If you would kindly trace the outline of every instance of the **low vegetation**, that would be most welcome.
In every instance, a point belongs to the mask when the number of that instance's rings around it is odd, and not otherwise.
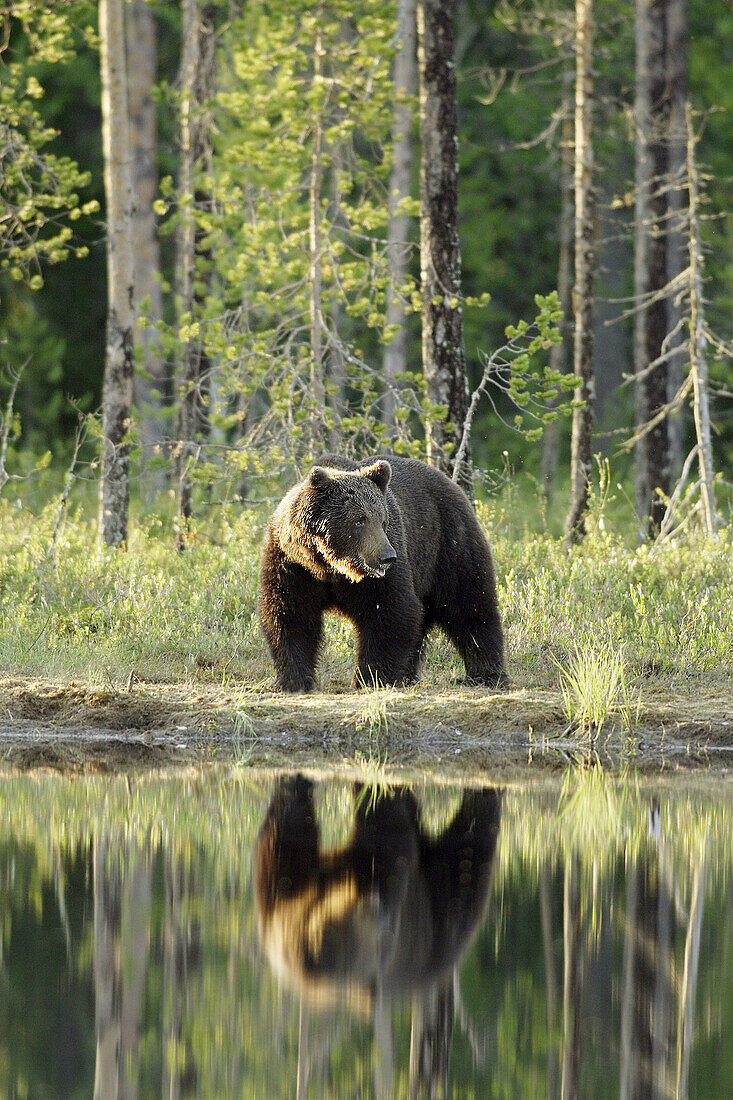
[[[120,692],[134,683],[183,686],[193,695],[212,689],[234,707],[236,720],[249,722],[249,701],[269,696],[275,681],[257,625],[256,600],[259,550],[266,514],[225,507],[193,534],[186,552],[176,552],[170,524],[159,516],[138,517],[127,552],[97,551],[95,527],[80,506],[58,527],[58,501],[34,515],[10,498],[0,500],[0,664],[6,676],[37,677]],[[538,534],[521,525],[529,507],[513,490],[478,508],[494,551],[509,654],[509,671],[515,692],[555,693],[558,734],[562,732],[563,692],[566,723],[575,731],[597,732],[606,722],[630,729],[653,700],[692,704],[727,695],[733,672],[733,595],[730,530],[724,529],[714,541],[693,534],[666,545],[632,546],[605,516],[592,515],[588,538],[571,551],[540,522]],[[323,689],[332,697],[347,692],[354,665],[350,624],[332,618],[320,670]],[[448,723],[463,671],[451,647],[435,634],[428,647],[418,689],[420,697],[449,692]],[[363,692],[354,726],[384,734],[397,707],[416,694],[377,690]],[[308,709],[317,722],[319,707]]]

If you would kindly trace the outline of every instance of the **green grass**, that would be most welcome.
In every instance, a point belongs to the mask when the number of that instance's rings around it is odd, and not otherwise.
[[[577,646],[566,667],[558,663],[561,681],[561,689],[569,726],[595,737],[608,718],[617,717],[626,728],[630,729],[635,720],[635,713],[626,675],[625,664],[622,653],[608,642],[599,646],[595,645]]]
[[[84,679],[114,687],[125,686],[132,669],[141,680],[218,684],[240,692],[267,690],[275,682],[256,619],[256,596],[260,544],[267,515],[249,510],[222,509],[198,529],[186,553],[176,553],[169,524],[155,517],[133,522],[127,552],[97,552],[95,526],[80,509],[66,518],[53,556],[49,553],[59,505],[55,500],[36,516],[3,498],[0,502],[0,664],[5,674],[36,675],[63,680]],[[512,494],[478,510],[493,548],[512,680],[517,687],[559,689],[558,664],[568,672],[576,654],[610,652],[624,654],[623,684],[634,695],[640,685],[664,684],[667,690],[691,681],[711,689],[730,681],[733,670],[733,575],[730,528],[713,541],[694,534],[664,547],[633,546],[629,530],[617,530],[592,515],[588,538],[568,554],[561,539],[520,526],[528,504],[512,489]],[[347,690],[353,671],[353,643],[349,623],[330,618],[319,675],[327,691]],[[461,664],[451,646],[435,634],[428,645],[420,683],[444,689],[463,677]],[[377,690],[365,706],[364,723],[381,726],[387,719],[385,694]]]

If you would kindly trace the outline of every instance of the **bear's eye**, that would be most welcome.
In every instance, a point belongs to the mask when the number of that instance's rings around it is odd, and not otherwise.
[[[366,522],[366,518],[362,516],[358,518],[354,521],[354,527],[363,527]]]

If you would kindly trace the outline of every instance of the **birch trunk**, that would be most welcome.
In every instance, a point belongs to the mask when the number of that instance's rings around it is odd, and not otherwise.
[[[689,199],[689,229],[688,234],[690,299],[689,338],[690,371],[692,376],[694,421],[697,439],[703,521],[707,535],[714,535],[718,525],[714,488],[714,475],[709,407],[708,365],[705,350],[705,334],[703,296],[703,259],[699,228],[699,198],[697,168],[695,161],[695,140],[689,103],[687,109],[687,168]]]
[[[132,189],[124,25],[125,0],[100,0],[99,19],[102,94],[102,126],[107,224],[107,257],[108,303],[102,419],[102,463],[99,509],[99,541],[110,546],[125,545],[127,538],[129,502],[129,445],[127,441],[133,385],[133,268],[132,245],[133,195]]]
[[[455,454],[460,444],[468,401],[460,296],[461,265],[457,223],[457,120],[453,25],[455,0],[419,0],[417,11],[419,55],[421,165],[420,170],[420,230],[423,369],[430,403],[447,407],[447,421],[428,416],[426,427],[427,456],[430,463],[450,475],[453,469],[448,450]],[[467,447],[457,481],[471,496],[473,479],[470,451]]]
[[[649,416],[646,398],[646,390],[640,376],[645,366],[646,342],[646,312],[641,306],[641,297],[646,293],[648,264],[647,259],[649,232],[649,195],[651,170],[648,143],[648,133],[650,122],[650,94],[648,69],[649,37],[648,0],[635,0],[635,203],[634,252],[634,291],[637,309],[634,319],[633,347],[634,355],[634,371],[637,376],[635,388],[635,424],[637,431],[645,424]],[[640,438],[635,445],[635,500],[638,523],[638,540],[644,541],[646,534],[649,500],[649,476],[647,468],[648,445],[645,438]]]
[[[669,220],[666,241],[667,283],[671,282],[680,276],[687,266],[687,243],[684,231],[684,221],[688,203],[686,181],[686,157],[687,141],[685,112],[688,90],[688,39],[687,0],[667,0],[666,82],[669,89],[668,172],[670,190],[668,198]],[[668,392],[667,399],[671,401],[682,385],[684,355],[686,351],[682,304],[671,294],[667,299],[667,348],[670,356],[667,371]],[[668,417],[670,479],[674,482],[679,476],[685,456],[685,407]]]
[[[570,66],[566,64],[563,75],[562,127],[561,131],[560,162],[561,211],[559,235],[558,294],[563,317],[559,325],[561,341],[552,345],[550,352],[550,370],[567,373],[569,354],[570,317],[572,309],[572,263],[574,198],[573,186],[573,73]],[[549,500],[557,466],[557,420],[546,424],[543,436],[542,465],[542,483],[545,496]]]
[[[575,306],[574,371],[577,383],[574,397],[584,403],[583,408],[575,408],[573,414],[571,450],[571,499],[565,525],[566,539],[571,543],[580,541],[585,533],[585,513],[587,508],[592,462],[592,431],[594,418],[593,325],[595,258],[594,226],[592,109],[593,101],[593,0],[576,0],[575,53],[576,61],[574,185],[575,207],[574,235],[575,251]]]
[[[133,399],[138,414],[143,470],[162,446],[163,432],[160,419],[161,393],[165,386],[165,363],[160,352],[155,326],[162,316],[162,298],[160,282],[160,252],[153,206],[158,191],[156,108],[151,94],[156,80],[157,45],[155,20],[151,6],[143,0],[128,0],[126,25],[127,56],[130,61],[128,86],[134,205],[134,214],[132,226],[133,242],[134,281],[137,304],[147,302],[148,325],[144,328],[135,325],[134,343],[143,350],[143,371],[135,371],[133,387]],[[163,487],[159,476],[150,486]]]
[[[181,207],[183,214],[177,237],[177,288],[179,321],[192,320],[194,305],[195,249],[194,177],[194,150],[193,119],[196,72],[198,61],[198,39],[199,7],[198,0],[182,0],[181,13],[181,90],[179,187]],[[179,406],[177,440],[174,465],[179,521],[178,544],[180,549],[185,542],[184,527],[192,512],[190,467],[193,459],[197,396],[197,343],[190,337],[184,344],[179,365],[178,390]]]
[[[309,195],[309,208],[310,294],[309,307],[311,358],[310,379],[310,397],[314,407],[312,419],[313,431],[313,443],[316,447],[322,440],[325,414],[325,393],[323,337],[322,269],[321,202],[323,183],[323,126],[320,114],[317,109],[312,121],[312,150]],[[321,30],[317,28],[314,49],[313,87],[321,87],[323,80],[323,44]]]
[[[204,108],[213,91],[214,69],[214,4],[205,4],[202,8],[198,0],[182,0],[180,144],[180,170],[179,179],[180,201],[183,214],[177,238],[177,280],[178,312],[181,323],[192,321],[196,314],[197,298],[195,288],[197,243],[196,204],[204,199],[196,193],[196,167],[206,158],[209,141],[207,119]],[[185,545],[185,527],[192,514],[192,484],[191,473],[205,419],[207,361],[199,339],[193,335],[184,343],[178,369],[178,437],[174,459],[174,474],[177,490],[179,525],[177,540],[179,549]]]
[[[637,0],[636,11],[636,166],[635,297],[637,305],[634,337],[637,429],[657,415],[667,402],[667,362],[651,367],[664,354],[667,331],[667,303],[664,291],[667,284],[667,234],[669,188],[668,169],[669,94],[666,77],[667,32],[666,21],[667,0]],[[642,533],[659,531],[666,507],[657,490],[668,496],[670,489],[668,418],[663,416],[640,438],[636,446],[636,500]]]
[[[393,128],[394,158],[390,182],[389,206],[390,216],[388,235],[389,282],[385,322],[388,329],[397,328],[396,334],[386,346],[384,356],[384,421],[390,432],[394,436],[396,399],[395,397],[396,377],[407,370],[407,338],[406,317],[401,291],[408,272],[410,219],[399,207],[400,202],[409,195],[413,153],[413,145],[411,131],[412,115],[409,99],[417,91],[416,24],[416,0],[397,0],[397,30],[399,46],[395,61],[394,81],[395,87],[395,104]]]

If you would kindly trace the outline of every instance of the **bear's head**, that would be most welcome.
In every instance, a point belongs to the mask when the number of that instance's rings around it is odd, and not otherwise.
[[[388,512],[386,495],[392,469],[387,461],[379,460],[351,472],[324,466],[314,466],[302,483],[291,490],[282,503],[280,517],[276,512],[278,541],[284,553],[307,568],[321,580],[337,572],[355,583],[367,578],[382,578],[397,555],[387,536]]]

